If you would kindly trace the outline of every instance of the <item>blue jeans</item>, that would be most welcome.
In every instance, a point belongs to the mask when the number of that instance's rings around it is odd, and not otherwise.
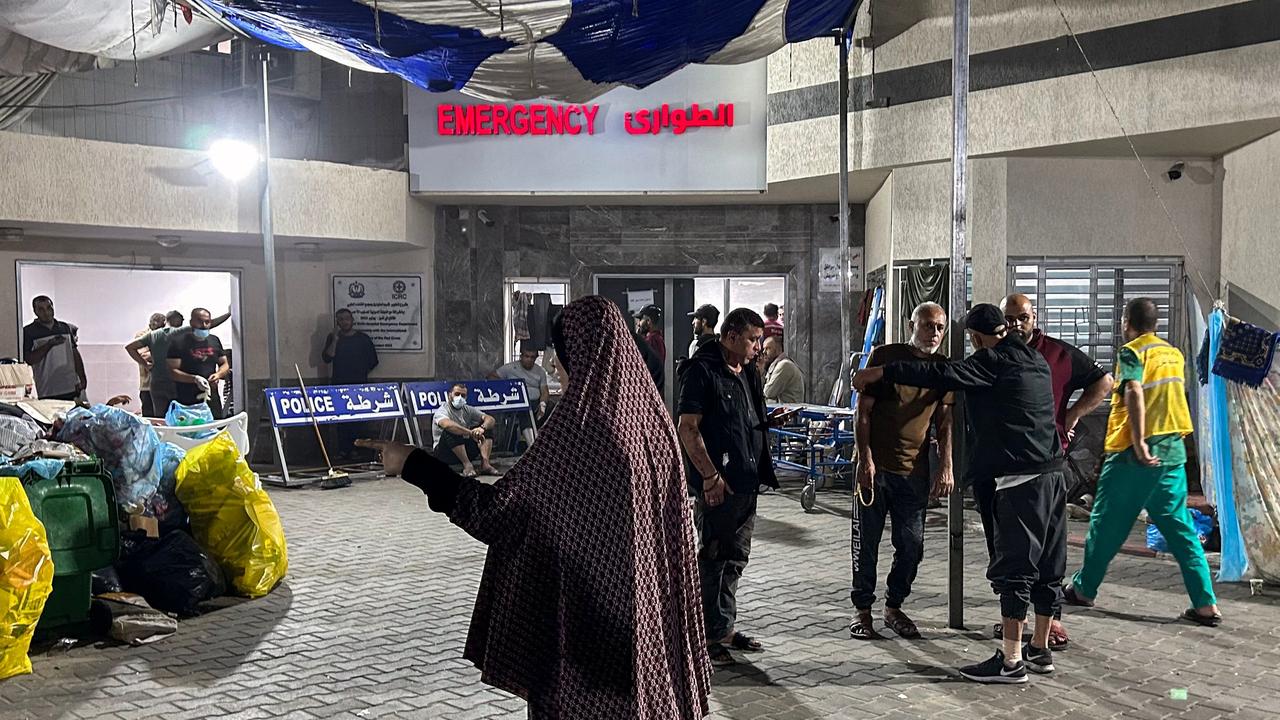
[[[852,603],[859,610],[869,610],[876,601],[877,568],[878,554],[886,520],[892,518],[891,540],[895,551],[888,578],[885,603],[888,608],[900,608],[910,593],[924,551],[924,522],[930,488],[929,478],[906,477],[886,472],[877,472],[874,479],[875,497],[870,507],[865,507],[855,497],[852,517],[851,550],[853,568]]]

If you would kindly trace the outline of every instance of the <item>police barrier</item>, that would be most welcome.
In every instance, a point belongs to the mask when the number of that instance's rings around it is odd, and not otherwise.
[[[468,404],[481,412],[489,413],[523,411],[527,412],[536,437],[536,424],[532,406],[528,399],[526,387],[521,380],[477,380],[459,383],[444,381],[407,383],[403,386],[408,402],[409,413],[414,420],[412,426],[416,433],[415,440],[420,447],[428,448],[434,445],[434,432],[423,431],[419,418],[432,415],[448,402],[449,393],[455,384],[465,385],[468,392]]]
[[[402,422],[408,437],[413,437],[402,399],[400,383],[371,383],[362,385],[320,386],[308,387],[304,395],[302,388],[267,388],[265,392],[282,472],[282,476],[263,476],[264,481],[287,486],[314,482],[322,478],[324,473],[290,471],[287,463],[281,429],[312,425],[312,412],[318,425],[327,425],[356,422],[395,421],[396,430]],[[368,473],[377,473],[377,467],[370,467]],[[397,432],[393,429],[392,440]]]

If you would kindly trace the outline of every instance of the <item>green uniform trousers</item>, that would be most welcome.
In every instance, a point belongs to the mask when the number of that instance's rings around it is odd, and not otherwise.
[[[1083,564],[1072,580],[1073,589],[1084,598],[1095,598],[1111,561],[1127,539],[1137,517],[1143,508],[1164,537],[1171,553],[1179,564],[1185,587],[1194,608],[1216,604],[1208,565],[1187,505],[1187,481],[1184,464],[1169,466],[1147,467],[1112,456],[1105,461],[1099,481],[1084,552]]]

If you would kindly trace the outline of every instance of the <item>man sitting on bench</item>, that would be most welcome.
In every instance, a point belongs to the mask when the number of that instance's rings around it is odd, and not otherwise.
[[[495,422],[494,418],[468,405],[467,400],[468,389],[464,384],[458,383],[452,386],[446,403],[440,406],[433,415],[433,427],[435,438],[434,456],[441,461],[454,466],[461,465],[464,477],[473,477],[477,475],[472,463],[476,459],[481,460],[480,475],[499,475],[489,462],[493,439],[486,436],[494,429]]]

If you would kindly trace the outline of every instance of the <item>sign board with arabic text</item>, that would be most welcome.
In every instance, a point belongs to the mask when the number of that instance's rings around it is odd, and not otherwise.
[[[483,412],[497,412],[519,410],[528,410],[530,406],[524,384],[519,380],[482,380],[462,383],[468,388],[468,405]],[[405,384],[404,388],[409,400],[410,413],[416,417],[430,415],[447,402],[451,388],[456,383],[445,381],[441,382],[422,382]]]
[[[329,424],[381,420],[401,420],[404,416],[399,384],[394,383],[308,387],[304,395],[302,388],[269,388],[265,390],[273,424],[276,428],[311,425],[313,411],[318,424]]]
[[[423,352],[423,280],[421,274],[343,274],[332,276],[332,310],[347,309],[353,313],[356,329],[367,334],[379,352]]]
[[[410,86],[406,90],[410,192],[432,195],[483,194],[536,195],[626,193],[764,192],[767,178],[767,59],[736,65],[692,64],[644,88],[617,87],[585,103],[565,103],[545,98],[510,103],[486,101],[458,92],[431,92]]]

